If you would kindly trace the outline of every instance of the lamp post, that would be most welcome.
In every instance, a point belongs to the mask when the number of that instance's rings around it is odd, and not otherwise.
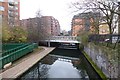
[[[118,14],[119,12],[118,17],[118,35],[120,35],[120,0],[118,0]],[[120,54],[118,54],[118,80],[120,77]]]
[[[119,19],[118,22],[119,20],[118,25],[118,35],[120,35],[120,0],[118,0],[118,8],[119,14],[118,17]],[[118,80],[120,77],[120,54],[118,54]]]
[[[120,0],[118,0],[118,12],[119,10],[118,14],[119,12],[118,19],[119,17],[118,24],[118,33],[120,36]]]

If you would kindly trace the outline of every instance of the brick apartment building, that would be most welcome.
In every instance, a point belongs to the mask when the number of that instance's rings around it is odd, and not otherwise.
[[[60,25],[58,21],[58,20],[51,16],[42,16],[41,19],[41,26],[47,29],[46,30],[46,31],[53,36],[57,36],[60,35]]]
[[[85,31],[89,31],[93,32],[94,30],[93,26],[90,24],[95,20],[93,19],[99,16],[99,13],[95,13],[89,12],[87,13],[83,13],[76,15],[75,14],[72,20],[71,31],[71,35],[73,36],[77,36],[81,30],[82,31],[85,30]]]
[[[71,27],[72,36],[77,36],[78,35],[80,30],[84,30],[84,24],[83,26],[84,22],[84,19],[80,19],[79,17],[75,16],[74,16],[72,20],[72,29]]]
[[[60,26],[58,20],[51,16],[43,16],[39,18],[36,18],[38,17],[34,18],[24,19],[20,21],[20,25],[24,27],[26,29],[30,29],[30,26],[37,27],[40,29],[38,30],[43,30],[49,34],[53,36],[56,36],[60,35]]]
[[[0,0],[0,18],[2,19],[2,23],[9,24],[7,25],[14,26],[18,26],[19,25],[20,11],[20,0]]]

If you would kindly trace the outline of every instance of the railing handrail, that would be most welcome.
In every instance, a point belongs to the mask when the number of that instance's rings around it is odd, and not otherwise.
[[[11,54],[5,55],[0,57],[0,62],[3,64],[0,64],[0,69],[3,68],[4,65],[10,62],[12,62],[25,55],[28,53],[33,51],[33,49],[38,47],[38,45],[34,43],[31,43],[33,44],[29,44],[28,46],[25,46],[10,53]]]
[[[31,43],[27,43],[25,44],[12,49],[10,49],[6,51],[2,52],[2,56],[8,55],[8,54],[17,50],[21,48],[29,45]]]
[[[16,53],[17,52],[27,48],[33,45],[32,43],[31,45],[29,45],[20,49],[15,51],[8,55],[3,56],[2,59],[6,58],[7,57]],[[0,58],[0,60],[1,60],[1,59]]]

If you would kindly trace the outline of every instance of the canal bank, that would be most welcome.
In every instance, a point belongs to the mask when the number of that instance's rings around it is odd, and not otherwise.
[[[2,79],[6,78],[10,78],[14,79],[18,77],[28,70],[29,69],[34,65],[41,59],[44,57],[53,50],[56,48],[50,47],[51,48],[45,47],[41,47],[45,49],[40,52],[35,52],[37,53],[30,55],[32,56],[26,57],[26,59],[25,60],[13,67],[6,70],[0,74],[0,75],[2,78]]]
[[[94,63],[93,59],[92,61],[90,54],[89,56],[87,52],[86,54],[86,52],[83,45],[82,44],[78,47],[80,47],[80,49],[88,62],[93,68],[98,75],[99,75],[101,79],[106,80],[107,80],[107,77],[106,76],[102,71],[97,65],[98,64]]]
[[[82,54],[80,50],[70,49],[59,49],[57,48],[52,51],[52,52],[42,59],[30,69],[21,76],[20,75],[21,80],[36,79],[46,78],[46,80],[48,79],[48,80],[52,78],[74,78],[91,80],[93,79],[97,80],[101,80],[101,79],[97,73],[95,71],[88,61],[86,61],[86,59],[83,54]]]

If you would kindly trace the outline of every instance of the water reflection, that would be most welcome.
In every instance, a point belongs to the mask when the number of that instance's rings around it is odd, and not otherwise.
[[[50,54],[43,59],[37,64],[27,72],[21,77],[22,80],[26,80],[26,79],[28,80],[28,78],[38,78],[36,79],[41,78],[47,78],[45,79],[52,78],[78,78],[85,79],[89,80],[87,79],[89,78],[87,72],[86,74],[86,70],[82,67],[81,60],[79,58],[71,57],[59,56],[61,55],[59,55]]]

